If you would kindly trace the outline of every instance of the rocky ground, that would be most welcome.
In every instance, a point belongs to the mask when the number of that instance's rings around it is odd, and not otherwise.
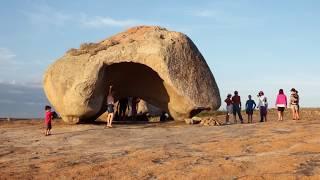
[[[43,123],[36,120],[0,121],[0,179],[298,179],[320,179],[320,110],[314,109],[309,109],[302,112],[302,119],[298,121],[293,121],[287,116],[285,121],[281,122],[276,121],[275,112],[269,112],[269,119],[268,123],[239,124],[220,126],[187,125],[183,122],[151,123],[116,124],[110,129],[105,129],[103,124],[97,124],[65,125],[57,120],[53,125],[53,135],[47,137],[43,136]],[[222,121],[224,117],[220,115],[216,119]]]

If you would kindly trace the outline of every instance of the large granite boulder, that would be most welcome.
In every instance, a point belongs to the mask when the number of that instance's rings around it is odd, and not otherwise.
[[[51,65],[45,73],[43,83],[45,92],[48,99],[55,109],[61,116],[65,122],[72,123],[78,123],[82,121],[89,121],[94,120],[105,111],[105,103],[107,92],[109,85],[113,85],[116,99],[123,97],[131,96],[139,97],[167,112],[176,120],[181,120],[194,115],[205,109],[209,109],[214,110],[219,108],[221,103],[220,99],[219,90],[212,74],[202,55],[192,41],[185,35],[179,32],[169,31],[164,28],[152,26],[138,26],[113,36],[107,39],[97,43],[90,43],[82,44],[79,49],[71,49],[66,54]]]

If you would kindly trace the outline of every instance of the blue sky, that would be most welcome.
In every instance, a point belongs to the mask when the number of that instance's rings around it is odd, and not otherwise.
[[[57,0],[53,1],[45,0],[11,0],[0,2],[0,82],[2,90],[0,96],[0,116],[7,116],[13,114],[17,116],[25,116],[25,112],[28,108],[31,116],[39,116],[45,103],[41,89],[42,74],[49,65],[71,48],[77,48],[81,43],[99,41],[135,25],[158,25],[187,34],[195,43],[207,61],[218,83],[223,99],[229,91],[239,90],[244,100],[248,94],[256,95],[259,90],[264,90],[269,98],[272,104],[279,88],[283,88],[288,92],[290,88],[294,87],[300,90],[301,102],[302,106],[311,107],[320,107],[320,97],[317,91],[320,87],[319,82],[320,50],[320,1],[314,0],[281,0],[228,0],[194,1],[153,1],[141,0],[131,1],[81,0],[73,1]],[[35,95],[33,103],[21,102],[26,94],[21,93],[13,97],[7,95],[13,87],[22,89],[27,88],[34,88],[34,93],[38,93],[39,97]],[[18,108],[11,111],[6,108],[9,102],[19,104],[26,103],[23,108]],[[9,90],[4,91],[5,87]]]

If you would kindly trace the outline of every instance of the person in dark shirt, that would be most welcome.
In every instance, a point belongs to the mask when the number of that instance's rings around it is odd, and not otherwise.
[[[128,98],[124,97],[126,98],[121,98],[119,101],[119,114],[120,120],[123,120],[121,121],[125,120],[126,112],[126,111],[128,108]]]
[[[243,123],[243,119],[241,113],[241,98],[238,94],[238,91],[235,91],[234,94],[233,98],[232,96],[233,112],[234,118],[234,122],[237,123],[237,119],[236,116],[238,113],[239,118],[241,122],[242,123]]]
[[[256,104],[254,100],[252,100],[252,96],[250,95],[247,97],[249,98],[246,103],[246,112],[248,116],[248,123],[253,123],[253,114],[255,107],[256,109]]]

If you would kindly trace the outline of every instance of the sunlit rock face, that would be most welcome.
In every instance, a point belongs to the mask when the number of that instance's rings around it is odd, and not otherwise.
[[[138,26],[113,36],[107,39],[97,43],[88,43],[81,45],[79,49],[70,49],[66,54],[51,65],[45,73],[43,82],[46,95],[52,105],[61,116],[65,122],[72,123],[78,123],[82,121],[93,121],[105,111],[105,104],[108,88],[112,84],[116,100],[123,97],[138,97],[168,113],[176,120],[181,120],[194,115],[202,110],[207,109],[215,110],[219,108],[221,103],[218,87],[212,74],[202,55],[192,41],[185,35],[181,33],[167,30],[163,28],[155,26]]]

